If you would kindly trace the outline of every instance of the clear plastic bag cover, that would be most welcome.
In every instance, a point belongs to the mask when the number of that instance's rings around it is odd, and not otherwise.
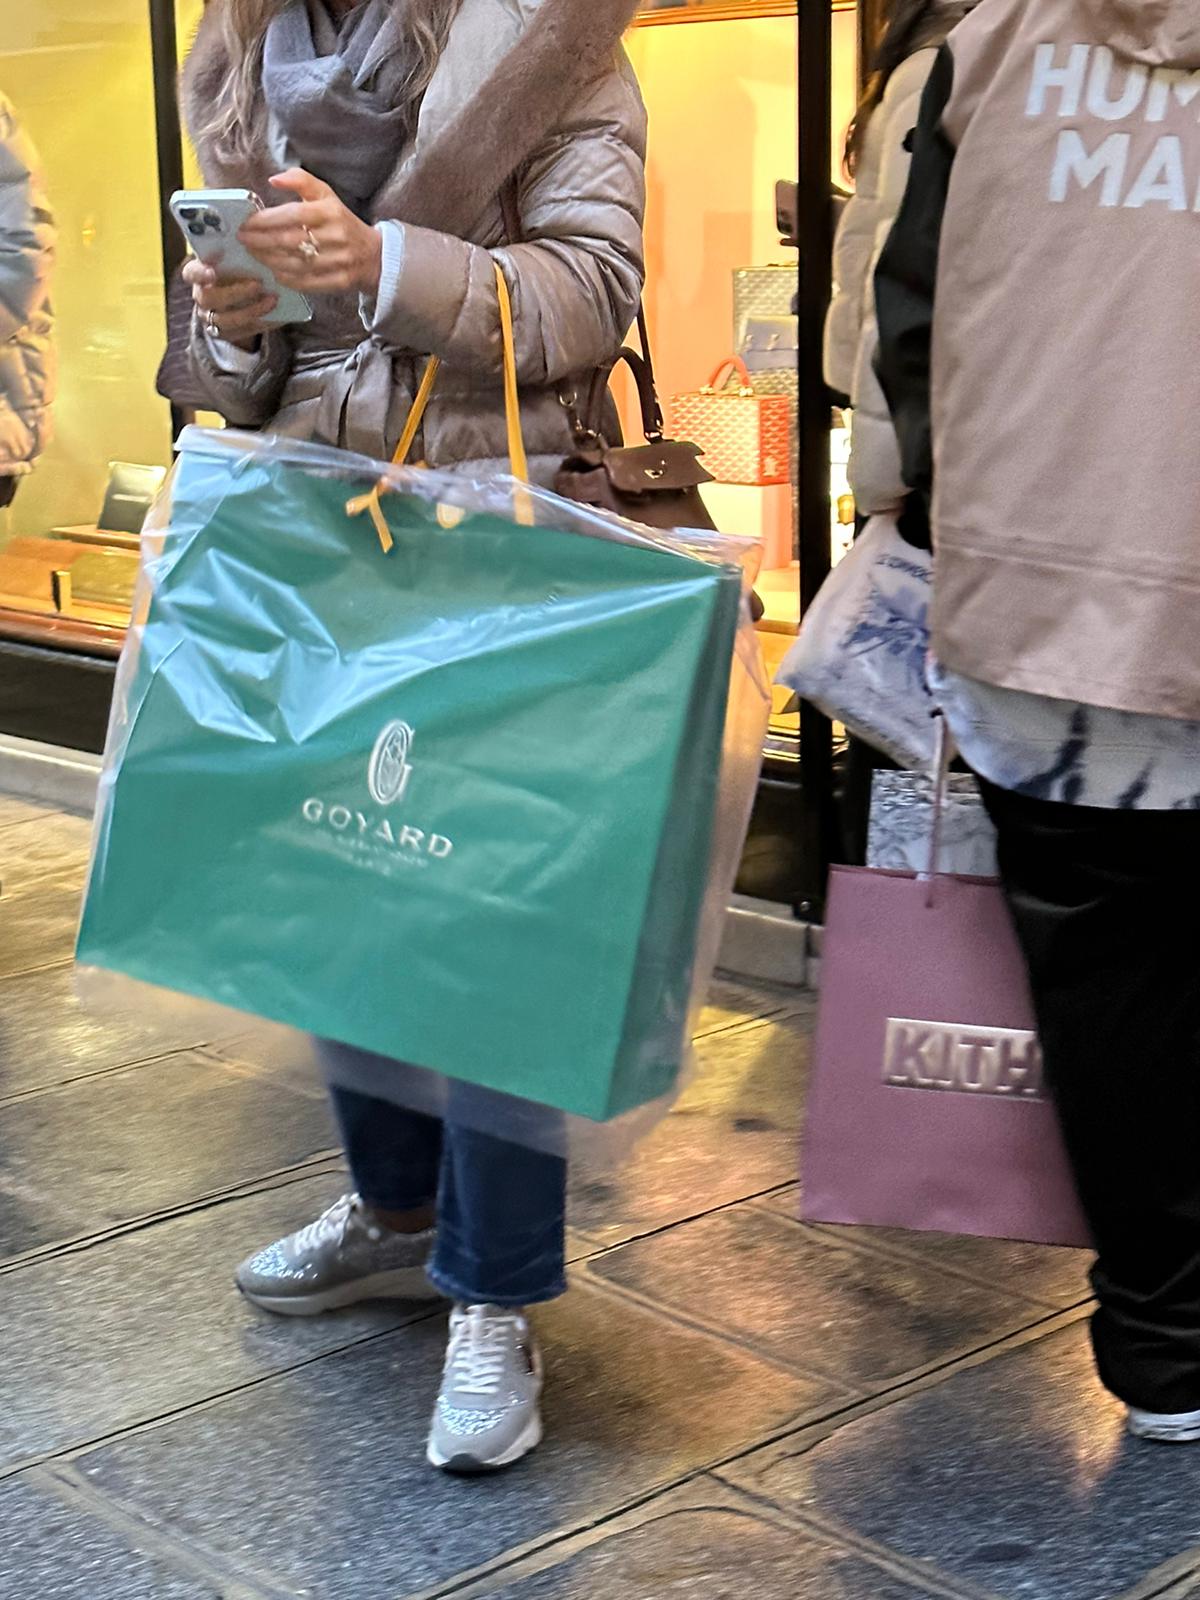
[[[442,1072],[435,1064],[413,1065],[379,1053],[313,1037],[285,1024],[227,1009],[208,994],[178,992],[99,964],[88,964],[85,940],[76,983],[93,1008],[137,1006],[177,1022],[188,1020],[199,1040],[233,1040],[265,1072],[291,1076],[307,1067],[326,1083],[469,1126],[521,1145],[593,1162],[619,1157],[667,1112],[691,1072],[689,1040],[709,986],[757,785],[771,693],[746,599],[758,545],[702,530],[654,531],[498,475],[481,479],[462,471],[404,470],[324,446],[269,436],[187,429],[181,438],[180,451],[194,463],[207,458],[224,465],[276,463],[345,485],[348,499],[384,480],[392,492],[437,507],[437,527],[451,535],[462,517],[480,512],[512,522],[515,497],[524,496],[525,518],[566,538],[577,536],[679,555],[742,573],[740,616],[732,653],[718,757],[701,773],[680,759],[690,782],[711,785],[713,806],[703,894],[697,896],[689,1002],[677,1014],[643,1020],[646,1084],[658,1083],[672,1034],[680,1066],[672,1084],[630,1108],[605,1117],[576,1114]],[[141,568],[127,643],[120,663],[101,781],[92,859],[92,880],[112,869],[106,860],[107,838],[121,767],[138,716],[143,645],[153,603],[157,628],[174,623],[163,577],[182,560],[171,512],[178,465],[146,520]],[[479,1052],[487,1056],[492,1018],[477,1017]],[[351,523],[356,539],[376,539],[366,516]],[[641,1038],[628,1043],[638,1072]],[[449,986],[456,998],[463,994],[462,973]],[[296,929],[279,931],[279,940],[303,935]],[[263,948],[256,959],[269,964],[273,951]],[[239,571],[239,581],[253,585],[254,574]],[[650,905],[645,928],[654,929],[654,905]],[[188,647],[182,621],[178,649]],[[670,876],[669,852],[659,870]],[[293,641],[279,638],[279,649],[292,648]]]
[[[826,581],[805,615],[798,637],[778,669],[777,680],[817,706],[823,712],[906,768],[926,771],[933,761],[935,704],[927,684],[925,666],[929,648],[929,607],[933,578],[931,557],[902,540],[892,516],[874,517]]]

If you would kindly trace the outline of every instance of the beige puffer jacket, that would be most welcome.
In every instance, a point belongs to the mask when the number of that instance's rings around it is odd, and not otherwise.
[[[48,291],[55,241],[52,219],[42,188],[37,158],[29,140],[21,132],[12,105],[0,94],[0,477],[25,474],[47,443],[55,380],[52,319]]]
[[[971,7],[967,0],[939,0],[924,36],[927,42],[895,70],[865,131],[853,198],[846,204],[834,246],[834,294],[825,329],[825,378],[832,388],[850,398],[853,409],[849,477],[858,512],[867,516],[898,509],[907,493],[901,472],[899,450],[888,407],[873,366],[878,340],[874,295],[874,272],[905,193],[911,157],[904,145],[917,121],[921,98],[941,41]]]
[[[426,357],[436,353],[444,363],[414,456],[432,465],[489,469],[507,460],[494,260],[504,269],[513,303],[524,435],[533,479],[548,484],[571,443],[569,421],[559,395],[614,356],[635,316],[644,276],[642,231],[646,118],[636,78],[619,50],[518,174],[523,243],[507,245],[499,195],[468,240],[388,218],[385,198],[377,201],[372,218],[393,236],[385,244],[385,275],[376,305],[364,308],[358,297],[318,297],[312,323],[267,336],[256,361],[237,362],[197,324],[193,332],[193,365],[217,409],[232,423],[335,444],[380,458],[389,457],[404,426]],[[382,197],[477,93],[502,57],[512,50],[545,0],[464,0],[421,109],[416,140],[400,156]],[[200,146],[200,157],[209,183],[229,184],[233,175]],[[206,78],[189,63],[189,79],[198,95]],[[240,181],[262,192],[263,174],[246,173]]]

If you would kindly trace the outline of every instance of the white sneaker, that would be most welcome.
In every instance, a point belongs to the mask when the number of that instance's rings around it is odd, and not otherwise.
[[[1156,1442],[1185,1444],[1200,1441],[1200,1411],[1170,1414],[1161,1414],[1144,1411],[1130,1407],[1128,1414],[1128,1431],[1135,1437]]]
[[[528,1323],[522,1312],[488,1305],[455,1308],[451,1315],[449,1343],[442,1382],[428,1444],[427,1457],[431,1465],[451,1473],[474,1474],[501,1469],[521,1459],[540,1443],[542,1436],[539,1402],[543,1381],[543,1363]]]

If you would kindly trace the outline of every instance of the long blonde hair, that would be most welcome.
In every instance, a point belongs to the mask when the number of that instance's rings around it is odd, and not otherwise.
[[[218,22],[230,70],[210,105],[204,122],[194,131],[198,137],[210,140],[223,157],[237,159],[251,155],[256,138],[264,44],[268,25],[290,0],[217,0],[220,10]],[[462,0],[389,0],[400,12],[413,47],[412,60],[397,109],[418,107],[432,79]]]

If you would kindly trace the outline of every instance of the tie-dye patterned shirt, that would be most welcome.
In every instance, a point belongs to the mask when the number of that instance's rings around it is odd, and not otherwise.
[[[1200,809],[1200,723],[1116,711],[1044,698],[983,683],[949,671],[932,662],[929,684],[943,710],[961,754],[974,770],[999,787],[1044,800],[1108,809],[1153,810]]]

